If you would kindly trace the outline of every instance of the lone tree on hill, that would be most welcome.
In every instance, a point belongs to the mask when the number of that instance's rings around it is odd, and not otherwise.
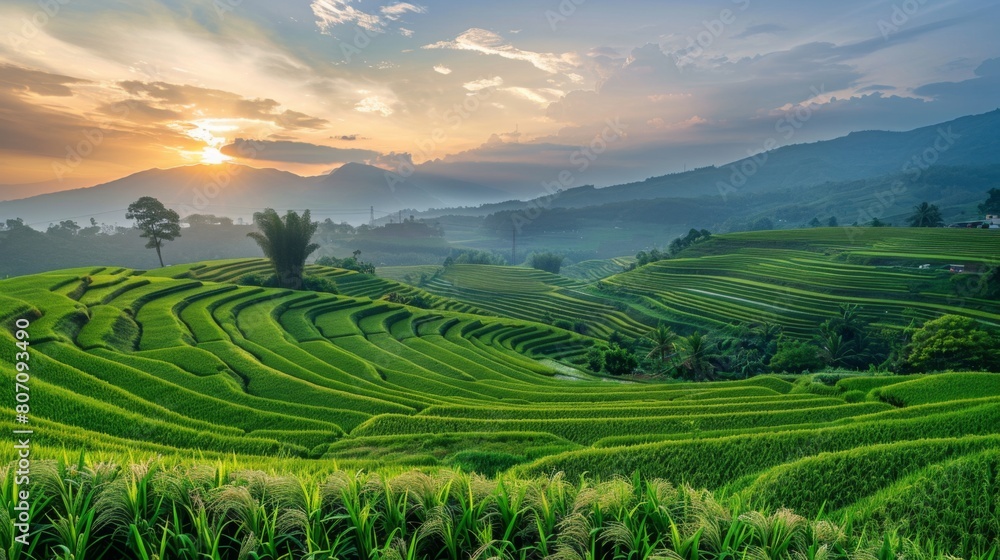
[[[179,223],[180,219],[176,211],[167,208],[156,198],[145,196],[129,205],[126,215],[126,219],[135,220],[137,229],[141,231],[140,237],[149,239],[145,248],[155,248],[161,267],[165,266],[161,254],[161,249],[163,241],[170,241],[181,236]]]
[[[247,236],[255,240],[274,267],[279,286],[292,289],[301,289],[303,285],[303,277],[306,258],[319,248],[318,244],[309,242],[320,224],[310,221],[310,210],[305,210],[301,216],[290,209],[282,219],[274,209],[269,208],[253,215],[254,222],[260,231],[248,233]]]
[[[938,227],[943,225],[943,220],[939,209],[936,205],[932,205],[927,202],[923,202],[919,205],[914,207],[914,213],[907,219],[911,227]]]

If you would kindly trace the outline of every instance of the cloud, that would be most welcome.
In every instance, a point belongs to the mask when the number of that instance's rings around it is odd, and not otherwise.
[[[378,113],[384,117],[388,117],[394,113],[393,109],[381,97],[375,96],[371,96],[363,99],[355,105],[355,110],[364,113]]]
[[[452,70],[446,66],[442,65],[434,65],[433,70],[441,74],[446,75],[451,74]]]
[[[735,39],[743,39],[758,35],[768,34],[773,35],[788,29],[783,26],[776,24],[759,24],[747,27],[744,31],[734,36]]]
[[[385,32],[391,22],[398,22],[408,13],[422,14],[427,13],[427,8],[409,3],[401,2],[381,7],[379,11],[381,15],[367,12],[356,8],[352,5],[355,0],[313,0],[310,6],[316,20],[316,24],[323,33],[332,34],[332,29],[340,25],[349,24],[373,33],[380,33]],[[411,29],[399,28],[399,33],[406,37],[411,37],[414,33]]]
[[[128,103],[136,108],[135,113],[130,112],[129,121],[143,118],[153,122],[202,118],[208,117],[218,119],[245,119],[266,122],[287,130],[308,129],[320,129],[329,124],[327,120],[288,109],[282,111],[280,103],[272,99],[250,99],[231,92],[188,85],[181,85],[163,82],[121,81],[117,86],[130,96]]]
[[[499,76],[491,78],[485,78],[468,82],[462,85],[464,88],[474,92],[489,88],[493,88],[498,87],[503,84],[503,79]]]
[[[380,7],[380,12],[389,19],[396,20],[407,13],[412,13],[423,14],[427,12],[427,8],[422,6],[417,6],[409,3],[401,2],[392,5]]]
[[[323,33],[330,33],[331,28],[345,24],[352,24],[369,31],[378,32],[382,31],[383,23],[381,17],[357,9],[350,5],[353,0],[314,0],[310,6],[316,19],[316,24]]]
[[[542,106],[546,106],[553,101],[562,97],[565,92],[551,88],[536,88],[514,87],[508,87],[501,90],[512,94],[517,97],[527,100]]]
[[[539,69],[550,74],[563,74],[573,72],[578,66],[575,62],[575,55],[571,54],[558,55],[551,53],[540,53],[519,49],[506,41],[503,37],[494,32],[479,28],[471,28],[461,34],[453,41],[442,41],[424,46],[423,49],[446,49],[464,51],[471,51],[486,55],[498,56],[507,59],[527,62]]]
[[[179,112],[169,109],[157,107],[153,101],[132,99],[122,103],[107,103],[100,105],[97,109],[99,113],[109,116],[117,117],[134,123],[153,124],[181,120],[185,117]]]
[[[872,84],[874,85],[867,86],[857,89],[857,93],[866,93],[886,91],[892,91],[897,89],[896,87],[888,85],[878,84]]]
[[[933,22],[917,26],[903,28],[884,36],[880,35],[870,39],[848,44],[838,47],[837,53],[841,60],[857,58],[885,49],[914,41],[922,36],[969,22],[983,17],[982,10],[961,16]]]
[[[976,77],[958,82],[941,82],[928,84],[914,89],[916,95],[930,98],[939,103],[960,107],[966,114],[990,111],[1000,106],[995,95],[984,95],[984,92],[995,92],[1000,90],[1000,58],[994,58],[983,61],[974,71]]]
[[[322,129],[328,122],[327,120],[305,114],[300,112],[289,110],[285,111],[275,116],[274,121],[279,127],[286,129],[301,129],[305,128],[312,129]]]
[[[153,119],[134,118],[137,123],[131,123],[124,117],[137,115],[143,107],[130,107],[127,103],[98,105],[97,111],[82,113],[74,103],[77,98],[76,85],[95,91],[98,85],[88,80],[0,63],[0,160],[5,173],[9,171],[9,162],[16,162],[31,168],[31,173],[38,181],[59,178],[78,179],[99,169],[106,174],[110,169],[121,170],[122,162],[160,163],[169,158],[170,150],[193,149],[199,144],[179,131],[161,126],[146,126],[145,122]]]
[[[0,64],[0,89],[8,89],[15,92],[32,93],[40,96],[63,97],[73,96],[73,90],[68,86],[91,83],[90,81],[21,67],[8,64]]]
[[[380,154],[366,161],[367,164],[389,170],[396,171],[402,168],[413,168],[414,164],[412,158],[412,154],[405,152],[388,152],[390,153]]]
[[[380,157],[379,152],[361,149],[345,149],[294,141],[253,140],[238,138],[234,141],[220,148],[221,152],[226,155],[238,158],[279,162],[311,164],[360,163]]]

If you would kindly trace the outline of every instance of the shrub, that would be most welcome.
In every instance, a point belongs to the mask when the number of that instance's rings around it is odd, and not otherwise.
[[[269,287],[278,287],[277,276],[273,273],[259,272],[255,272],[240,276],[236,279],[235,284],[246,286]],[[308,275],[303,278],[302,290],[335,294],[340,294],[337,285],[333,280],[320,276]]]
[[[496,254],[487,251],[475,250],[465,250],[449,256],[444,262],[444,266],[447,267],[456,264],[496,265],[506,265],[507,263],[505,258]]]
[[[627,349],[617,345],[613,345],[603,352],[604,370],[611,375],[616,376],[628,375],[634,373],[639,364],[638,359],[635,354]]]
[[[821,369],[824,365],[817,348],[806,342],[784,338],[778,345],[778,349],[768,364],[773,372],[801,373]]]
[[[562,319],[553,321],[552,325],[557,328],[573,331],[574,329],[574,324],[570,321]]]
[[[337,284],[332,280],[328,278],[319,276],[305,276],[303,280],[303,289],[310,291],[335,294],[339,294]]]
[[[602,349],[595,346],[588,350],[585,357],[588,368],[593,372],[599,372],[603,369],[604,363],[604,355]]]
[[[528,260],[529,264],[532,268],[555,274],[559,273],[563,262],[566,257],[549,252],[544,253],[533,253]]]
[[[904,350],[904,368],[909,371],[925,372],[938,371],[987,370],[1000,363],[1000,339],[974,319],[956,315],[944,315],[925,324],[913,334],[912,340]]]

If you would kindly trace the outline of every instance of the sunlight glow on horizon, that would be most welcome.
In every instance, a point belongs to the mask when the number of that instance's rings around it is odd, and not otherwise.
[[[215,165],[225,163],[233,160],[233,158],[224,154],[216,147],[207,146],[202,151],[200,155],[201,159],[201,163]]]

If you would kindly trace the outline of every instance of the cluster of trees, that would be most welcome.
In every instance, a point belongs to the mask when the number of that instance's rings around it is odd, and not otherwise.
[[[332,256],[324,256],[316,260],[317,265],[339,268],[356,271],[363,274],[375,275],[375,264],[360,260],[361,250],[354,250],[351,257],[339,258]]]
[[[775,223],[770,217],[759,217],[754,219],[742,220],[729,220],[726,225],[728,231],[733,233],[740,232],[766,231],[775,229]]]
[[[708,335],[697,332],[683,337],[663,323],[640,339],[631,339],[615,332],[604,345],[593,348],[587,354],[588,368],[617,376],[639,373],[669,376],[690,381],[704,381],[727,377],[747,377],[765,373],[801,373],[821,371],[825,369],[883,371],[899,373],[920,373],[940,371],[994,371],[1000,361],[1000,333],[968,317],[945,315],[918,326],[914,323],[905,329],[873,328],[861,316],[861,308],[852,304],[842,306],[837,316],[824,322],[812,339],[797,339],[785,335],[779,326],[766,322],[755,324],[735,323]]]
[[[392,303],[402,304],[423,309],[431,308],[431,302],[429,301],[423,296],[419,294],[411,295],[405,295],[394,291],[387,294],[382,297],[382,300]]]
[[[968,267],[965,273],[952,275],[950,279],[954,292],[957,296],[965,298],[976,298],[994,300],[1000,299],[1000,267],[987,267],[982,272],[971,272]]]
[[[1000,189],[992,188],[987,193],[987,200],[978,206],[980,213],[984,215],[1000,215]]]
[[[840,224],[835,216],[831,216],[831,217],[824,221],[820,221],[819,217],[815,217],[809,222],[808,226],[814,228],[821,227],[836,227]]]
[[[307,278],[305,274],[305,260],[321,246],[312,241],[321,223],[312,221],[310,211],[306,209],[301,215],[289,209],[282,217],[274,209],[268,208],[253,215],[253,222],[258,231],[249,232],[245,235],[252,239],[271,262],[274,270],[273,276],[259,275],[249,275],[241,279],[241,283],[296,289],[304,289],[336,293],[336,284],[324,278]],[[140,237],[149,239],[145,247],[155,249],[161,266],[164,266],[162,255],[163,243],[181,237],[181,220],[176,211],[167,208],[158,200],[152,197],[142,197],[128,207],[126,218],[135,221],[135,227],[140,231]],[[340,259],[330,256],[319,259],[317,264],[348,269],[374,275],[374,265],[359,260],[360,251],[355,251],[351,257]],[[194,214],[184,219],[192,227],[211,225],[233,226],[233,219],[207,214]],[[328,219],[323,225],[327,228],[339,227]],[[72,225],[64,223],[59,226],[65,230],[71,229]]]
[[[219,216],[212,214],[191,214],[181,220],[181,222],[186,223],[191,227],[212,226],[234,226],[234,219],[224,216]],[[238,223],[242,224],[243,222],[242,218],[240,218]]]
[[[508,264],[506,258],[498,254],[492,252],[480,250],[463,250],[461,251],[453,251],[445,260],[443,264],[446,267],[457,264],[492,265],[504,265]]]
[[[590,369],[596,372],[602,371],[614,376],[629,375],[641,371],[648,374],[667,375],[691,381],[708,381],[716,378],[719,355],[716,346],[706,335],[696,332],[688,336],[681,336],[666,325],[660,324],[641,340],[630,339],[616,332],[610,337],[606,346],[595,347],[588,351],[586,358]]]
[[[367,225],[360,226],[354,230],[356,237],[361,238],[379,239],[392,238],[403,238],[407,239],[418,238],[428,238],[443,237],[445,233],[439,222],[429,223],[422,219],[417,221],[412,214],[409,218],[397,223],[391,223],[373,228]]]
[[[655,248],[649,252],[641,251],[636,254],[636,262],[631,264],[628,270],[643,266],[650,263],[668,259],[678,254],[682,251],[697,243],[701,243],[710,239],[712,234],[706,229],[697,230],[692,228],[686,235],[675,238],[668,246],[667,251],[661,251]]]
[[[555,274],[559,274],[562,265],[565,259],[564,256],[550,252],[541,252],[539,253],[532,253],[527,260],[529,265],[535,269]]]
[[[91,237],[99,235],[115,235],[129,230],[129,228],[119,227],[106,224],[98,224],[94,218],[90,218],[90,226],[83,227],[73,220],[66,220],[49,224],[45,232],[48,235],[56,237],[65,238],[76,236],[83,237]],[[29,226],[25,224],[22,218],[6,219],[4,223],[0,223],[0,231],[15,231],[27,229],[32,230]]]

